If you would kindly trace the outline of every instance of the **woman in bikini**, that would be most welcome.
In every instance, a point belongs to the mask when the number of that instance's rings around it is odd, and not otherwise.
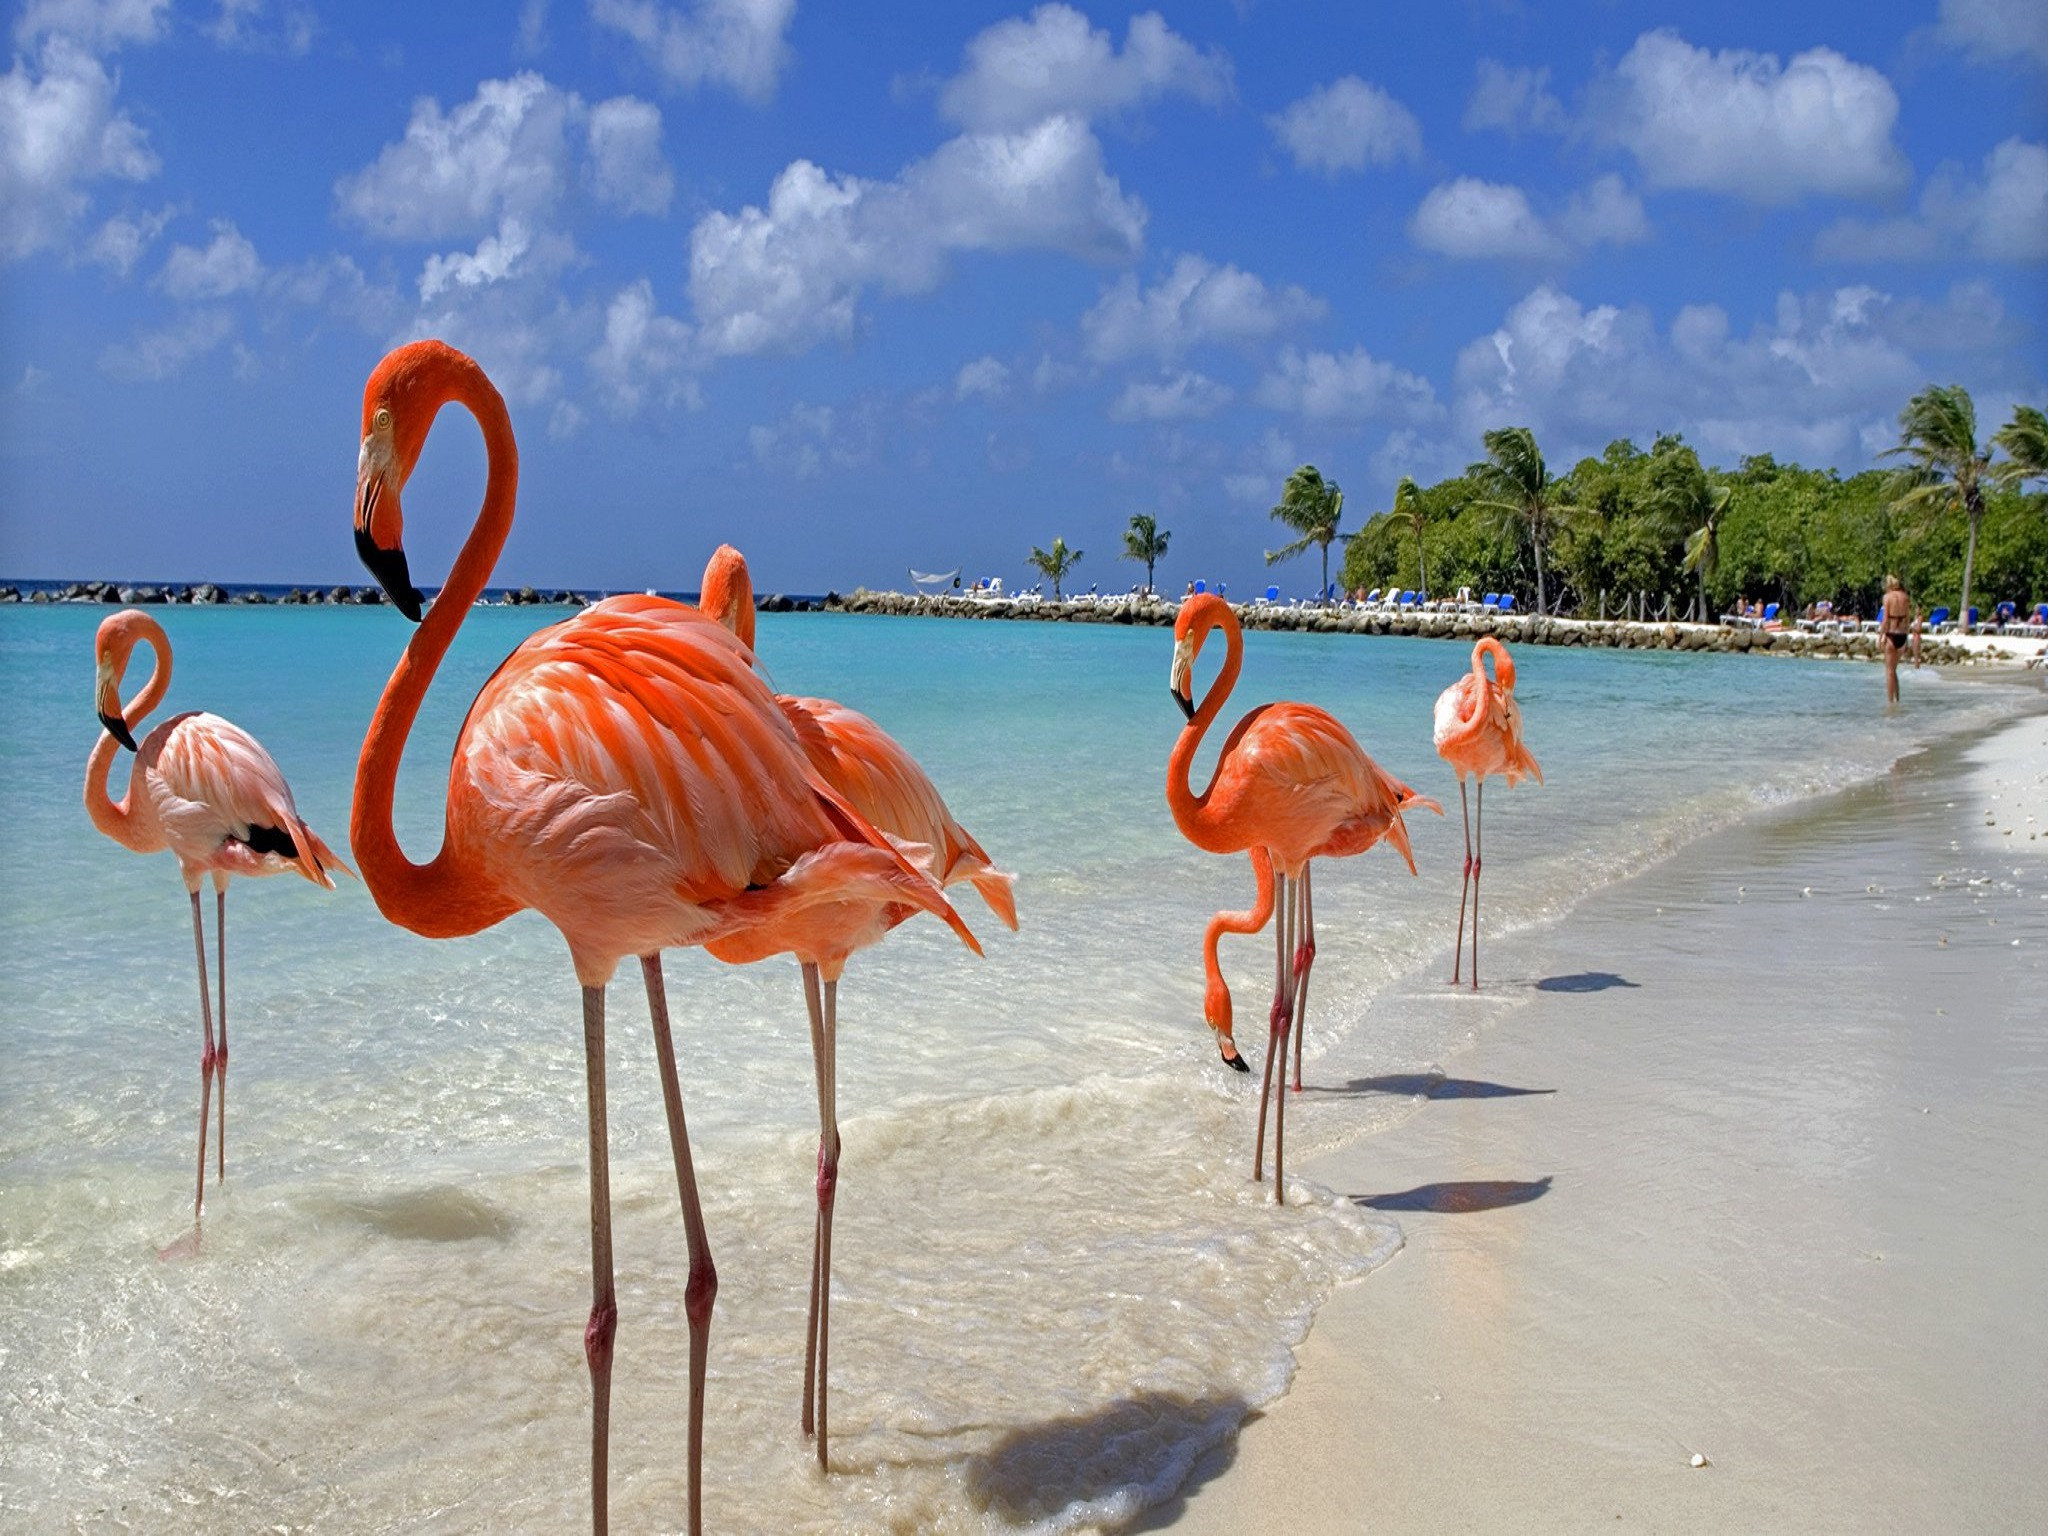
[[[1915,666],[1920,664],[1920,626],[1918,610],[1895,575],[1887,575],[1880,610],[1880,633],[1886,673],[1887,704],[1897,704],[1900,698],[1897,674],[1899,657],[1910,641]]]

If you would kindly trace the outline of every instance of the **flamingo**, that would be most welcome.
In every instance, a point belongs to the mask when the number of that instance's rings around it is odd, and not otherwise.
[[[360,753],[350,832],[371,894],[390,921],[429,938],[469,935],[531,907],[563,933],[582,993],[589,1122],[593,1301],[583,1340],[592,1389],[592,1528],[607,1528],[609,1392],[617,1314],[613,1273],[604,1064],[605,987],[621,958],[638,957],[647,996],[689,1256],[685,1303],[691,1338],[687,1470],[690,1531],[700,1532],[703,1398],[716,1273],[706,1236],[675,1063],[660,950],[727,940],[817,909],[927,909],[979,949],[938,888],[813,772],[788,722],[733,637],[690,606],[648,596],[616,596],[524,641],[500,666],[473,702],[452,753],[441,850],[425,865],[407,859],[392,828],[396,779],[404,744],[435,672],[501,551],[513,520],[518,456],[504,399],[474,361],[437,340],[398,347],[380,362],[365,385],[355,515],[357,549],[396,607],[419,625],[384,690]],[[423,618],[404,552],[401,495],[439,408],[451,401],[468,409],[481,427],[489,464],[482,506],[440,595]]]
[[[1436,750],[1457,772],[1465,822],[1466,850],[1457,939],[1454,948],[1454,985],[1458,982],[1462,959],[1466,897],[1469,888],[1472,913],[1472,990],[1478,989],[1479,887],[1483,841],[1483,785],[1488,774],[1502,774],[1511,788],[1526,774],[1542,782],[1541,769],[1523,744],[1521,712],[1514,696],[1516,669],[1506,646],[1492,636],[1483,636],[1474,646],[1470,673],[1446,688],[1435,702],[1433,735]],[[1477,821],[1465,800],[1468,774],[1478,779]],[[1493,677],[1488,676],[1483,663],[1490,654],[1494,661]]]
[[[85,806],[96,829],[137,853],[170,850],[176,855],[191,903],[203,1034],[195,1230],[202,1210],[211,1091],[218,1078],[219,1116],[217,1179],[224,1179],[226,1078],[228,1057],[224,895],[231,875],[263,876],[295,871],[325,889],[335,888],[330,871],[354,875],[298,814],[282,772],[253,735],[209,712],[185,712],[158,724],[139,744],[133,734],[168,692],[173,658],[167,634],[156,619],[130,608],[105,618],[96,633],[96,707],[103,729],[88,759],[84,790]],[[216,896],[219,1041],[215,1046],[199,887],[210,875]],[[124,708],[118,695],[134,648],[145,642],[155,655],[151,676],[137,698]],[[118,803],[110,799],[106,783],[119,746],[135,754],[128,791]]]
[[[1210,852],[1254,851],[1255,873],[1263,856],[1277,875],[1276,981],[1255,1151],[1254,1178],[1262,1178],[1264,1132],[1276,1056],[1281,1062],[1282,1089],[1275,1117],[1275,1197],[1284,1204],[1283,1163],[1286,1046],[1305,1012],[1308,979],[1315,953],[1310,865],[1314,857],[1358,855],[1385,838],[1416,872],[1402,812],[1415,807],[1442,809],[1381,769],[1334,716],[1313,705],[1288,701],[1261,705],[1242,717],[1225,741],[1209,788],[1197,796],[1189,783],[1193,758],[1241,672],[1243,635],[1233,610],[1215,594],[1199,594],[1179,609],[1169,687],[1187,719],[1169,759],[1166,794],[1175,822],[1187,839]],[[1192,698],[1192,668],[1209,633],[1219,627],[1225,634],[1228,653],[1220,673],[1197,707]],[[1220,914],[1211,931],[1255,931],[1264,924],[1256,909],[1251,914]],[[1300,1089],[1300,1044],[1296,1035],[1295,1088]],[[1215,972],[1211,991],[1221,989],[1221,972]]]
[[[967,879],[1010,930],[1017,930],[1012,874],[996,869],[978,842],[954,819],[929,776],[910,754],[871,719],[830,699],[776,696],[815,770],[867,819],[920,861],[942,887]],[[851,913],[840,923],[822,926],[813,919],[782,932],[755,930],[741,939],[711,944],[710,952],[720,959],[750,960],[786,950],[800,963],[810,1018],[821,1123],[802,1431],[815,1437],[820,1467],[827,1465],[826,1371],[832,1222],[840,1149],[836,1120],[836,988],[848,957],[912,912],[904,907],[882,928]],[[701,583],[698,608],[734,634],[751,654],[755,639],[755,607],[750,574],[743,555],[728,543],[713,551]]]

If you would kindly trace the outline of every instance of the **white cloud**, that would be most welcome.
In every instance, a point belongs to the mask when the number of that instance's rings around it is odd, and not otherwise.
[[[119,277],[125,279],[170,221],[175,211],[170,205],[155,211],[134,216],[116,215],[107,219],[86,243],[82,252],[84,259],[105,267]]]
[[[1202,52],[1171,30],[1157,12],[1141,13],[1130,22],[1121,54],[1116,51],[1109,32],[1093,29],[1085,16],[1065,4],[1042,4],[1027,18],[1013,18],[990,26],[968,43],[964,70],[942,88],[938,109],[948,119],[980,132],[1015,131],[1057,114],[1092,119],[1112,115],[1170,95],[1184,95],[1211,105],[1229,98],[1232,74],[1227,58],[1218,51]]]
[[[1781,62],[1775,55],[1735,50],[1714,53],[1692,46],[1669,30],[1645,33],[1590,94],[1589,122],[1596,134],[1621,146],[1635,157],[1652,187],[1716,190],[1762,204],[1783,204],[1814,194],[1871,198],[1895,191],[1908,176],[1908,164],[1891,139],[1898,112],[1898,97],[1884,74],[1820,46]]]
[[[1826,465],[1867,457],[1866,435],[1889,430],[1900,402],[1927,381],[1927,351],[1948,350],[1952,359],[1976,347],[1989,356],[2011,324],[1995,297],[1979,285],[1960,287],[1939,303],[1897,299],[1870,287],[1845,287],[1807,295],[1781,294],[1771,315],[1741,335],[1718,305],[1687,305],[1661,336],[1644,306],[1586,305],[1546,284],[1519,301],[1497,329],[1465,346],[1455,366],[1458,440],[1474,444],[1485,429],[1517,423],[1533,428],[1553,462],[1563,463],[1619,437],[1677,430],[1721,462],[1763,451]]]
[[[1512,69],[1491,58],[1483,58],[1477,63],[1474,87],[1463,114],[1462,127],[1469,132],[1496,129],[1515,135],[1524,132],[1563,132],[1568,125],[1563,105],[1548,91],[1549,69]]]
[[[1329,174],[1404,161],[1418,163],[1422,156],[1421,128],[1413,114],[1381,88],[1348,75],[1315,90],[1267,120],[1269,128],[1292,155],[1297,166]]]
[[[213,220],[213,240],[203,249],[180,243],[173,247],[154,284],[174,299],[185,302],[221,299],[257,286],[265,271],[254,247],[230,220]]]
[[[425,263],[419,283],[421,301],[427,304],[452,288],[478,288],[516,276],[535,242],[521,219],[507,216],[496,233],[483,237],[475,251],[431,255]]]
[[[871,410],[857,409],[849,415],[828,406],[798,402],[778,424],[750,426],[748,438],[755,459],[764,467],[781,471],[798,480],[812,480],[828,466],[849,470],[866,464],[873,455],[874,424]]]
[[[588,142],[595,192],[599,201],[628,214],[661,214],[667,212],[674,189],[673,177],[661,148],[662,117],[658,107],[636,98],[622,97],[599,103],[588,115]]]
[[[515,52],[524,57],[536,57],[545,52],[550,44],[547,22],[550,0],[522,0],[514,42]]]
[[[139,335],[126,345],[110,345],[101,353],[100,366],[105,373],[124,382],[154,382],[173,376],[192,361],[218,348],[233,331],[233,318],[225,309],[200,308],[187,311],[165,327]]]
[[[1871,221],[1841,219],[1822,232],[1815,243],[1817,256],[1844,261],[1924,261],[1953,259],[1959,251],[1989,261],[2030,263],[2048,260],[2048,147],[2011,137],[1986,155],[1982,182],[1967,180],[1956,166],[1944,166],[1931,177],[1920,198],[1918,215]]]
[[[658,311],[651,284],[643,278],[616,293],[606,310],[603,340],[588,360],[614,416],[634,417],[651,400],[664,404],[682,403],[695,410],[703,404],[698,382],[685,374],[691,355],[689,326]]]
[[[1273,291],[1259,278],[1232,265],[1217,266],[1198,255],[1182,255],[1169,274],[1151,288],[1141,290],[1135,275],[1121,277],[1080,320],[1084,347],[1095,361],[1113,363],[1144,356],[1170,360],[1201,344],[1261,341],[1288,327],[1320,318],[1327,309],[1322,301],[1294,284]]]
[[[1539,215],[1521,188],[1462,177],[1437,187],[1427,194],[1408,223],[1409,236],[1417,246],[1457,258],[1517,260],[1550,263],[1564,260],[1602,243],[1631,243],[1647,237],[1649,230],[1641,202],[1616,175],[1608,174],[1573,195],[1554,220]]]
[[[795,0],[694,0],[685,6],[665,6],[649,0],[590,0],[589,11],[594,23],[627,36],[672,85],[690,91],[705,83],[723,83],[749,101],[764,102],[773,96],[780,72],[791,54],[784,38],[795,11]]]
[[[1256,397],[1262,406],[1319,421],[1385,418],[1418,423],[1434,420],[1443,413],[1432,385],[1424,378],[1374,358],[1361,346],[1341,355],[1324,352],[1304,353],[1291,347],[1283,351],[1273,368],[1260,380]]]
[[[809,161],[794,161],[771,185],[767,206],[707,214],[692,231],[690,287],[702,341],[715,354],[742,354],[773,349],[795,350],[851,334],[858,300],[869,287],[900,293],[926,292],[940,282],[953,252],[1049,249],[1089,260],[1128,259],[1141,247],[1145,211],[1103,168],[1100,143],[1079,119],[1057,116],[1019,134],[963,134],[886,182],[833,177]]]
[[[250,52],[279,51],[296,57],[308,53],[320,26],[312,6],[304,0],[262,0],[220,0],[216,19],[203,29],[219,46]]]
[[[1256,444],[1245,451],[1239,470],[1224,476],[1224,488],[1232,500],[1249,506],[1269,507],[1277,501],[1287,476],[1303,462],[1292,439],[1275,427],[1267,427]]]
[[[131,43],[149,43],[158,40],[166,30],[170,0],[30,0],[15,27],[16,45],[29,48],[46,39],[59,38],[85,50],[101,54]]]
[[[33,65],[18,56],[10,72],[0,78],[0,259],[18,259],[63,241],[90,201],[81,184],[103,178],[143,181],[153,177],[161,166],[141,127],[114,106],[115,82],[100,62],[67,36],[50,36],[43,41]]]
[[[1942,39],[1978,58],[1992,60],[2014,57],[2048,66],[2048,10],[2035,0],[1941,0],[1937,33]]]
[[[964,400],[973,395],[979,395],[994,399],[1000,398],[1007,392],[1010,374],[1009,368],[993,356],[984,356],[962,366],[954,380],[953,391],[955,400]]]
[[[1197,372],[1183,370],[1176,374],[1153,381],[1130,381],[1109,408],[1110,418],[1120,421],[1174,421],[1209,417],[1231,400],[1233,394],[1228,388]]]

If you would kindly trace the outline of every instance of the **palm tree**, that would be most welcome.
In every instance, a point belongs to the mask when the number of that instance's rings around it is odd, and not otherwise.
[[[1082,558],[1082,551],[1068,549],[1063,538],[1055,536],[1050,552],[1034,546],[1028,562],[1054,583],[1056,601],[1062,600],[1061,580]]]
[[[1688,521],[1695,517],[1701,520],[1685,541],[1684,568],[1695,572],[1698,578],[1700,623],[1708,622],[1710,611],[1707,587],[1719,568],[1718,524],[1732,497],[1732,489],[1724,485],[1711,485],[1702,475],[1700,484],[1704,495],[1689,508]]]
[[[1960,624],[1966,633],[1969,628],[1969,604],[1975,552],[1984,506],[1982,488],[1988,472],[1989,449],[1978,445],[1973,401],[1963,386],[1929,386],[1910,400],[1900,415],[1901,440],[1881,456],[1905,455],[1911,462],[1894,474],[1894,505],[1936,509],[1958,507],[1966,514],[1968,527],[1960,605]]]
[[[1414,538],[1418,562],[1418,592],[1427,593],[1424,535],[1428,519],[1428,507],[1421,494],[1420,489],[1412,477],[1404,476],[1398,483],[1392,509],[1397,518],[1406,515]]]
[[[1548,613],[1544,550],[1557,525],[1581,510],[1561,498],[1561,481],[1550,476],[1531,430],[1523,426],[1486,431],[1482,437],[1489,459],[1470,467],[1468,474],[1489,494],[1472,503],[1513,519],[1526,533],[1533,553],[1537,586],[1536,613]]]
[[[1280,550],[1266,552],[1266,562],[1270,565],[1304,552],[1311,544],[1320,545],[1322,553],[1321,600],[1327,600],[1329,589],[1328,564],[1330,544],[1350,537],[1338,532],[1344,493],[1334,481],[1325,481],[1315,466],[1304,464],[1290,475],[1284,485],[1282,501],[1271,509],[1271,515],[1302,536]]]
[[[1146,567],[1146,593],[1151,596],[1153,589],[1154,564],[1167,552],[1170,533],[1157,530],[1155,518],[1148,513],[1131,516],[1129,527],[1124,534],[1124,548],[1120,558],[1143,562]]]
[[[2039,408],[2017,404],[2013,420],[1993,435],[1992,443],[2006,452],[2008,458],[1993,469],[1994,476],[2002,485],[2015,487],[2025,480],[2048,478],[2048,416]]]

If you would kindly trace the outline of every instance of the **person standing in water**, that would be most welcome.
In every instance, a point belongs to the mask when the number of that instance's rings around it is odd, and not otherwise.
[[[1920,665],[1920,618],[1917,606],[1910,598],[1896,575],[1887,575],[1879,614],[1881,643],[1886,673],[1887,704],[1898,704],[1900,696],[1897,673],[1899,658],[1910,640],[1914,664]]]

